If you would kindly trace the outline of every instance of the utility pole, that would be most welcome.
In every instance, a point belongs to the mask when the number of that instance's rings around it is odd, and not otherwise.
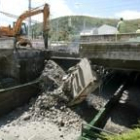
[[[83,30],[87,29],[86,28],[86,21],[84,17],[83,24]]]
[[[57,32],[56,37],[56,38],[58,42],[59,34],[59,28],[58,30],[59,26],[59,19],[58,17],[56,24],[56,34]]]
[[[28,28],[28,37],[30,37],[31,33],[31,16],[29,17]],[[29,12],[31,9],[31,0],[29,0],[28,6]]]
[[[68,20],[68,26],[71,27],[72,27],[71,17],[69,17]]]

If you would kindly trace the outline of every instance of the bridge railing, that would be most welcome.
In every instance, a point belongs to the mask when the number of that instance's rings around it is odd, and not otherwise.
[[[127,42],[125,41],[130,42],[128,41],[133,42],[140,42],[140,33],[124,33],[120,34],[111,34],[95,35],[84,35],[80,37],[80,43],[88,43],[86,42],[91,43],[89,42],[94,43],[96,43],[101,42],[99,43],[104,42],[102,43],[107,42]]]
[[[60,52],[58,51],[65,53],[65,52],[74,53],[78,53],[79,51],[79,47],[80,41],[79,40],[77,41],[51,41],[49,44],[49,49],[55,52]]]

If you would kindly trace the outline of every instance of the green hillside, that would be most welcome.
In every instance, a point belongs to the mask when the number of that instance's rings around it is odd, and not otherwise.
[[[66,17],[55,18],[57,19],[52,19],[50,22],[50,34],[49,34],[52,40],[61,40],[66,39],[70,36],[76,35],[80,33],[83,29],[88,29],[101,26],[101,25],[106,24],[116,27],[118,20],[114,19],[101,18],[97,18],[86,16],[64,16]],[[140,25],[140,19],[136,19],[138,20],[129,20],[125,21],[126,25],[126,32],[135,32],[138,26],[139,23]],[[42,26],[41,24],[37,24],[33,26],[36,33],[37,34],[39,34],[41,31]]]

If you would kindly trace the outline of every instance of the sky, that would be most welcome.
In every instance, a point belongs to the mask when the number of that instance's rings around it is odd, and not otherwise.
[[[86,15],[95,17],[112,18],[118,18],[123,17],[125,20],[130,19],[135,19],[140,18],[140,0],[31,0],[32,7],[34,8],[44,4],[44,3],[48,3],[50,6],[50,11],[51,13],[50,18],[54,18],[62,16],[71,15]],[[11,0],[13,1],[5,0],[0,0],[0,11],[2,11],[19,16],[21,14],[25,11],[28,10],[28,1],[30,0]],[[3,25],[8,24],[15,20],[15,19],[4,16],[6,15],[0,14],[0,25]],[[36,18],[39,22],[41,18],[41,16],[36,16]]]

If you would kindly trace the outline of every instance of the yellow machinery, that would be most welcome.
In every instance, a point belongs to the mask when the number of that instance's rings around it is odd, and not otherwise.
[[[40,9],[40,7],[35,8],[31,10],[27,11],[20,15],[16,22],[14,22],[13,27],[9,26],[8,27],[0,26],[0,37],[16,37],[17,42],[22,45],[25,45],[30,44],[30,41],[23,36],[27,35],[27,29],[25,23],[23,23],[24,20],[29,17],[42,13],[43,15],[43,32],[44,34],[42,35],[46,35],[46,33],[48,30],[48,21],[50,12],[49,9],[49,5],[47,4],[46,3],[42,9]]]

